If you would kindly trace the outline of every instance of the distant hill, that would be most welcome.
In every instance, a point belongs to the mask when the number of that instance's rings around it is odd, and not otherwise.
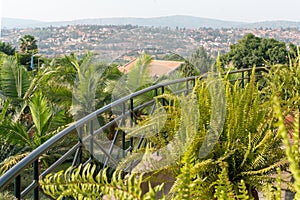
[[[222,28],[220,27],[229,28],[239,26],[245,24],[242,22],[238,22],[218,20],[198,17],[188,16],[176,15],[174,16],[159,17],[149,18],[113,18],[93,19],[77,20],[77,23],[84,24],[101,24],[99,25],[109,24],[124,25],[129,24],[143,26],[151,26],[160,27],[158,26],[164,27],[168,26],[173,28],[177,27],[182,28],[196,28],[200,27],[217,28]]]
[[[2,28],[21,28],[36,27],[40,26],[45,23],[44,22],[35,20],[20,19],[10,18],[9,18],[2,18]]]
[[[177,15],[173,16],[158,17],[148,18],[105,18],[89,19],[85,19],[70,21],[49,22],[45,22],[33,20],[16,19],[8,18],[2,18],[2,28],[33,28],[37,27],[58,26],[62,26],[79,24],[102,25],[124,25],[129,24],[142,26],[166,27],[166,26],[174,28],[176,27],[183,28],[197,28],[201,27],[214,28],[261,28],[259,27],[268,28],[281,28],[293,27],[300,28],[300,22],[282,21],[269,21],[253,23],[249,23],[232,21],[228,21],[220,20],[189,16]]]
[[[283,21],[277,20],[279,21],[266,21],[253,23],[249,23],[241,26],[241,27],[252,28],[261,28],[259,27],[268,28],[300,28],[300,22],[287,21]]]

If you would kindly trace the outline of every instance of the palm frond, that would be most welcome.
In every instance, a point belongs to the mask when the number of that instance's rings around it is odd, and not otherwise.
[[[16,60],[12,57],[7,57],[4,61],[0,71],[1,85],[2,90],[4,91],[5,95],[14,98],[22,98],[26,92],[30,85],[31,80],[31,76],[23,66],[18,65]]]
[[[149,66],[151,62],[153,59],[150,55],[146,54],[142,54],[137,60],[133,67],[128,74],[127,84],[130,90],[133,92],[143,87],[145,87],[153,83],[153,81],[149,74]]]
[[[31,139],[24,126],[19,122],[13,122],[9,120],[4,120],[0,125],[0,137],[7,141],[10,145],[11,144],[21,147],[21,148],[29,146],[29,147],[32,146]]]
[[[34,124],[35,128],[36,128],[35,137],[40,137],[46,134],[51,118],[53,114],[52,110],[47,103],[46,99],[45,98],[41,93],[36,93],[31,99],[29,106]]]

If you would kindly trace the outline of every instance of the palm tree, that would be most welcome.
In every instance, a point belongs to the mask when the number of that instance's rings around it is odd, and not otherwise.
[[[108,84],[111,84],[111,80],[115,80],[122,76],[116,66],[108,66],[104,63],[97,61],[94,55],[88,52],[79,59],[74,54],[66,55],[63,58],[54,60],[52,68],[55,72],[47,80],[47,84],[44,85],[43,90],[50,101],[56,103],[61,108],[69,111],[77,119],[78,119],[95,110],[95,108],[99,108],[110,102],[111,90],[105,90]]]
[[[20,38],[20,42],[19,47],[21,52],[24,53],[28,53],[33,54],[38,52],[37,41],[34,36],[30,35],[25,35],[24,37]]]
[[[0,41],[0,52],[2,52],[8,55],[14,55],[15,53],[15,49],[11,44],[3,42]]]
[[[27,153],[40,145],[57,132],[55,131],[67,123],[63,110],[57,108],[52,104],[50,104],[48,100],[41,92],[48,78],[55,73],[50,69],[45,69],[41,68],[38,72],[35,77],[22,66],[17,63],[17,59],[15,57],[3,56],[0,62],[2,66],[0,70],[0,86],[2,95],[0,99],[2,103],[0,119],[0,141],[5,141],[5,145],[9,147],[14,145],[16,151],[7,155],[11,155],[10,159],[4,160],[0,165],[3,172],[9,168],[9,166],[14,164],[18,159],[22,159]]]
[[[26,124],[22,123],[22,120],[15,122],[9,119],[5,119],[1,122],[0,127],[0,138],[6,141],[8,144],[13,145],[18,147],[19,151],[17,154],[10,157],[3,161],[0,165],[0,174],[3,173],[24,157],[31,151],[39,146],[46,141],[60,130],[66,125],[66,119],[63,111],[55,109],[48,103],[46,99],[41,92],[38,92],[33,95],[29,102],[30,113],[25,116],[27,119]]]

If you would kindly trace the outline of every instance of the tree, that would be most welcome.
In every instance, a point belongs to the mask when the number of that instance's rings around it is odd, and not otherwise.
[[[32,97],[29,102],[30,113],[26,114],[24,117],[28,119],[26,125],[22,120],[14,122],[13,120],[5,118],[0,124],[0,139],[5,141],[9,144],[17,147],[19,151],[16,155],[12,155],[1,163],[0,164],[0,175],[6,171],[11,167],[17,162],[21,160],[23,157],[27,156],[29,152],[36,148],[53,136],[66,125],[66,123],[64,111],[56,109],[48,103],[46,98],[42,94],[41,92],[36,92]]]
[[[262,66],[267,63],[268,64],[283,64],[287,63],[288,53],[285,43],[278,41],[274,39],[270,39],[257,37],[251,33],[246,35],[236,44],[231,45],[229,52],[221,56],[221,60],[224,66],[233,65],[236,69],[246,68],[250,68],[254,66]]]
[[[196,71],[197,71],[201,74],[208,72],[210,70],[212,63],[213,65],[213,60],[207,53],[207,52],[203,46],[201,46],[192,54],[189,62],[195,67]]]
[[[58,108],[51,102],[50,102],[42,92],[42,84],[47,84],[46,79],[52,72],[46,69],[42,69],[38,71],[37,75],[33,78],[31,73],[26,70],[24,66],[19,65],[16,58],[12,56],[7,56],[2,58],[1,63],[0,76],[1,80],[0,82],[1,94],[0,99],[2,106],[1,105],[0,124],[0,140],[3,145],[11,150],[11,152],[7,152],[2,147],[0,153],[10,157],[4,160],[1,155],[0,174],[4,172],[21,159],[28,154],[29,151],[33,150],[59,131],[68,122],[66,118],[65,111]]]
[[[38,52],[37,41],[34,36],[30,35],[25,35],[24,37],[20,38],[19,43],[20,41],[19,46],[21,54],[22,53],[26,53],[33,54]]]
[[[263,38],[261,41],[262,52],[264,56],[263,59],[264,60],[268,62],[268,64],[274,65],[277,64],[284,64],[288,62],[288,52],[286,46],[287,45],[283,42],[278,41],[272,38],[268,39],[269,38]]]
[[[25,36],[19,39],[19,47],[20,51],[19,60],[19,64],[26,66],[28,70],[32,70],[33,69],[34,61],[34,54],[38,53],[37,41],[34,36],[30,35],[25,35]]]
[[[15,49],[11,44],[3,42],[0,41],[0,52],[2,52],[8,55],[14,55],[15,53]]]

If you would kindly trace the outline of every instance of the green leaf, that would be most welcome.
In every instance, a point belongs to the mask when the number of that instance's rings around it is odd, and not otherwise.
[[[29,106],[36,131],[34,136],[36,145],[39,145],[43,143],[43,136],[45,136],[49,127],[50,122],[52,118],[53,113],[51,107],[49,107],[46,100],[42,95],[41,93],[36,93],[32,98],[29,104]]]
[[[17,64],[17,62],[14,57],[7,57],[4,61],[2,67],[0,71],[1,86],[3,91],[4,91],[5,95],[14,98],[22,98],[26,92],[30,85],[31,80],[31,76],[30,75],[24,67]]]

